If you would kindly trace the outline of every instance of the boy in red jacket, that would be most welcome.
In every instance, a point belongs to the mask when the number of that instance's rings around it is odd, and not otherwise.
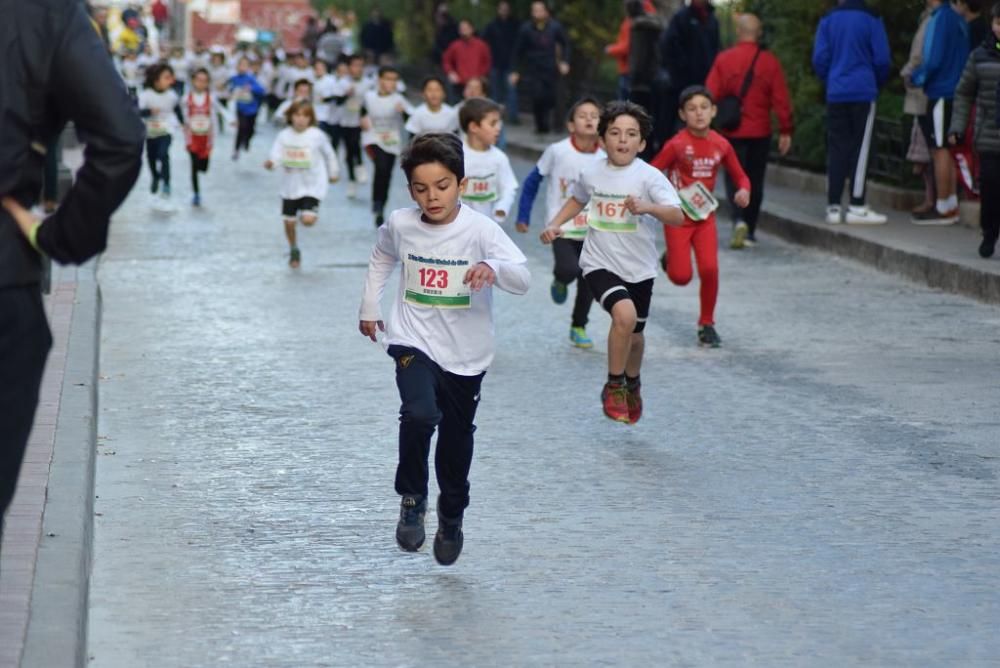
[[[698,269],[701,307],[698,331],[699,345],[718,348],[722,341],[714,328],[714,313],[718,292],[718,235],[715,212],[719,204],[713,194],[720,166],[724,166],[739,187],[733,199],[743,209],[750,201],[750,183],[730,143],[710,127],[717,110],[710,92],[704,86],[690,86],[681,93],[679,115],[687,126],[665,145],[651,163],[657,169],[667,171],[681,198],[686,219],[682,226],[663,226],[667,248],[662,264],[669,278],[675,285],[687,285],[692,277],[692,248]]]

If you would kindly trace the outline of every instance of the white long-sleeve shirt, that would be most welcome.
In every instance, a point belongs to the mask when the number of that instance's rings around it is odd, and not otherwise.
[[[305,197],[311,197],[322,200],[328,190],[330,178],[339,177],[339,163],[326,134],[314,126],[301,132],[289,127],[279,132],[271,148],[269,160],[282,170],[283,174],[280,194],[283,199],[299,199]]]
[[[149,110],[149,114],[145,119],[148,139],[169,135],[176,131],[179,127],[174,110],[177,106],[180,98],[171,87],[160,92],[147,87],[138,93],[138,106],[140,110]]]
[[[494,146],[485,151],[479,151],[470,147],[468,143],[463,142],[465,173],[468,183],[463,199],[463,203],[491,218],[498,220],[497,212],[504,212],[507,216],[511,213],[519,183],[512,169],[509,158],[499,149]]]
[[[364,97],[364,109],[371,124],[370,129],[362,133],[362,146],[376,145],[386,152],[395,155],[400,155],[402,147],[403,114],[411,114],[414,110],[407,100],[398,92],[394,92],[388,95],[380,95],[377,90],[367,92]]]
[[[468,207],[462,206],[455,221],[444,225],[425,223],[419,208],[401,209],[393,212],[380,230],[370,259],[359,316],[362,321],[383,321],[380,305],[385,286],[396,265],[402,263],[398,292],[386,325],[386,344],[416,348],[426,354],[446,371],[460,375],[471,376],[484,373],[494,358],[493,295],[490,286],[473,293],[462,282],[467,271],[481,262],[488,264],[496,274],[496,287],[512,294],[526,294],[530,284],[530,276],[524,255],[502,229]]]

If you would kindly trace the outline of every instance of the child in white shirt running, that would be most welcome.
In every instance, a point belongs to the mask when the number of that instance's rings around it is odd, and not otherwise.
[[[416,108],[406,124],[405,129],[414,136],[427,133],[455,133],[459,132],[458,114],[453,107],[445,103],[446,95],[446,87],[442,79],[433,76],[425,79],[422,85],[422,95],[425,102]]]
[[[356,183],[366,183],[367,178],[362,161],[361,134],[361,112],[364,105],[364,96],[370,88],[370,84],[364,77],[364,57],[355,53],[347,58],[347,72],[338,79],[337,95],[335,102],[339,111],[340,134],[345,145],[345,157],[348,174],[347,195],[353,198],[356,194]]]
[[[180,116],[179,103],[180,97],[173,87],[174,81],[173,68],[167,64],[156,64],[146,68],[145,87],[139,94],[138,105],[141,115],[146,121],[146,150],[148,163],[152,174],[151,192],[155,195],[160,192],[165,204],[169,199],[171,190],[171,176],[169,151],[172,139],[172,133],[178,126],[176,118]]]
[[[365,93],[361,124],[363,130],[362,141],[366,152],[374,164],[374,174],[372,182],[372,211],[375,216],[375,226],[380,228],[384,221],[384,211],[388,198],[395,161],[401,152],[403,123],[406,116],[412,114],[413,108],[398,91],[399,73],[394,67],[384,66],[379,69],[377,89]]]
[[[502,106],[486,98],[471,98],[463,103],[458,120],[467,139],[464,146],[466,175],[469,183],[462,197],[463,203],[499,222],[504,220],[514,204],[518,183],[508,157],[495,145],[502,129]]]
[[[270,158],[263,164],[269,171],[279,164],[284,168],[281,191],[284,227],[290,249],[289,266],[294,269],[300,266],[301,254],[297,244],[296,225],[300,218],[303,226],[310,227],[317,222],[319,204],[327,192],[329,183],[335,183],[339,176],[339,167],[336,156],[325,133],[318,129],[314,108],[308,100],[294,102],[287,111],[288,127],[279,132],[270,151]]]
[[[652,120],[642,107],[630,102],[615,101],[608,104],[603,111],[597,131],[608,159],[596,163],[582,172],[570,198],[541,234],[542,242],[548,244],[565,235],[563,225],[572,220],[588,206],[588,232],[580,259],[580,265],[592,294],[611,315],[612,321],[608,341],[608,378],[601,395],[605,415],[613,420],[633,425],[641,418],[640,371],[644,347],[644,329],[648,318],[658,261],[656,243],[659,224],[683,225],[684,217],[677,191],[662,173],[637,157],[652,130]]]
[[[483,377],[494,356],[492,300],[492,286],[514,294],[526,294],[531,280],[524,255],[499,226],[460,202],[461,191],[466,187],[461,139],[452,134],[427,134],[415,139],[404,155],[401,166],[408,179],[409,192],[420,208],[395,210],[380,230],[369,264],[359,318],[359,331],[375,342],[380,329],[396,366],[396,381],[400,394],[399,459],[394,487],[403,499],[395,536],[401,549],[415,553],[425,541],[424,518],[427,509],[429,444],[436,428],[438,432],[435,463],[440,495],[437,502],[438,524],[433,550],[437,562],[448,566],[458,560],[463,544],[462,521],[469,499],[469,473],[473,452],[474,421]],[[386,283],[398,263],[403,265],[398,290],[388,322],[384,324],[379,305]]]

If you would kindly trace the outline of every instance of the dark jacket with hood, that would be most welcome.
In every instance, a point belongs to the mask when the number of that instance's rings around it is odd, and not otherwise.
[[[714,7],[706,2],[702,9],[703,17],[694,6],[688,6],[675,13],[661,40],[660,49],[664,67],[670,75],[672,88],[679,91],[689,86],[703,84],[721,47],[719,26]]]
[[[659,17],[654,14],[643,14],[632,19],[630,38],[629,65],[630,85],[631,89],[638,92],[647,92],[651,91],[660,69],[659,39],[663,31],[663,25]]]
[[[997,117],[1000,88],[1000,46],[991,33],[980,47],[974,50],[969,57],[955,91],[953,111],[949,133],[964,137],[974,103],[976,107],[974,136],[976,151],[1000,156],[1000,130]]]

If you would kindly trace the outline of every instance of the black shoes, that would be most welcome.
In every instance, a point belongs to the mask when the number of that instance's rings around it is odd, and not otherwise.
[[[989,258],[993,256],[995,250],[996,240],[989,240],[984,238],[979,248],[979,253],[980,257],[985,258]]]
[[[712,325],[705,325],[698,328],[698,340],[699,346],[704,347],[719,348],[721,345],[721,339],[715,329]]]
[[[460,556],[464,542],[464,536],[462,530],[462,517],[454,518],[447,518],[440,512],[440,499],[438,505],[438,529],[434,540],[433,549],[434,557],[439,564],[446,566],[454,564]]]
[[[425,498],[421,496],[404,496],[401,502],[400,515],[396,530],[396,541],[402,549],[409,552],[417,552],[425,541],[424,519],[427,508],[427,503]]]

